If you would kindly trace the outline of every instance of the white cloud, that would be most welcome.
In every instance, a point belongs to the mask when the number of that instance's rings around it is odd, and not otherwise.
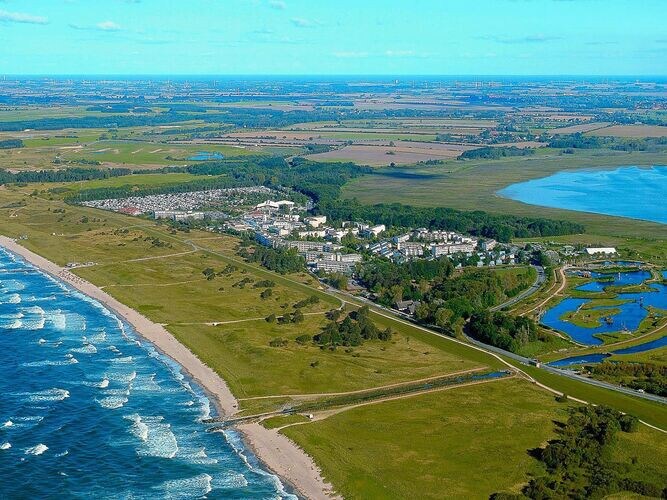
[[[290,20],[293,25],[299,28],[311,28],[316,26],[320,26],[321,24],[319,21],[302,18],[293,18]]]
[[[116,32],[121,31],[122,27],[116,23],[108,20],[100,22],[93,26],[80,25],[72,23],[71,22],[68,26],[73,29],[85,31],[93,31]]]
[[[117,31],[121,30],[121,26],[112,21],[104,21],[97,24],[96,28],[103,31]]]
[[[37,16],[25,13],[15,12],[11,12],[3,10],[0,10],[0,22],[13,23],[36,24],[44,25],[49,23],[48,18],[41,16]]]
[[[279,10],[285,10],[287,7],[286,3],[282,0],[269,0],[268,5],[272,8]]]

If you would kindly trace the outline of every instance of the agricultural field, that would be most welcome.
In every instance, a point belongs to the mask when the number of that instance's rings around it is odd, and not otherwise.
[[[599,136],[607,136],[627,138],[658,137],[667,137],[667,126],[632,125],[613,125],[607,127],[595,129],[587,132],[588,135]]]
[[[373,145],[352,145],[323,153],[308,155],[308,159],[325,162],[330,161],[351,161],[358,164],[371,166],[408,165],[431,160],[440,161],[458,157],[466,146],[436,147],[429,147],[424,144],[415,143],[412,147],[403,141],[398,145],[377,146]]]

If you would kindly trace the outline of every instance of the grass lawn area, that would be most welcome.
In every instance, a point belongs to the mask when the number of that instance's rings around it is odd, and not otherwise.
[[[565,418],[565,405],[559,405],[552,396],[521,380],[514,379],[458,388],[355,408],[317,422],[286,428],[283,432],[316,458],[326,477],[338,486],[338,490],[345,498],[407,498],[413,496],[417,487],[419,498],[487,498],[493,492],[505,490],[517,491],[529,479],[527,472],[539,472],[539,463],[528,455],[527,450],[541,445],[554,436],[552,418]]]
[[[262,320],[244,323],[223,324],[215,327],[202,325],[185,326],[171,325],[167,328],[212,368],[224,377],[237,397],[308,394],[349,391],[375,387],[483,366],[479,361],[459,357],[458,353],[450,353],[447,345],[435,346],[424,339],[401,332],[395,333],[391,341],[368,341],[347,353],[344,347],[332,352],[310,344],[300,345],[293,340],[302,334],[315,335],[324,324],[323,316],[306,316],[304,323],[280,325],[276,323],[270,324]],[[289,341],[285,347],[271,347],[268,342],[278,337]]]
[[[518,492],[533,474],[541,474],[541,464],[528,454],[528,450],[542,445],[555,436],[553,420],[565,421],[567,405],[557,403],[552,396],[519,379],[502,381],[460,388],[355,408],[317,422],[290,427],[282,431],[316,458],[326,477],[338,486],[338,491],[347,498],[409,498],[418,487],[418,498],[487,498],[491,493],[501,491]],[[642,426],[638,432],[631,434],[619,433],[619,442],[614,448],[614,460],[629,462],[633,456],[638,462],[631,467],[633,478],[654,480],[667,479],[663,466],[667,456],[667,445],[658,432]]]

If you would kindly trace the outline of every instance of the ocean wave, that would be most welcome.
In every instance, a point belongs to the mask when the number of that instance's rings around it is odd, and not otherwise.
[[[30,392],[14,393],[15,396],[23,397],[27,397],[27,401],[32,402],[53,402],[62,401],[70,397],[69,390],[54,388],[47,390],[34,392]]]
[[[67,326],[67,322],[65,314],[59,309],[53,311],[49,311],[48,320],[51,324],[56,330],[65,330]]]
[[[19,280],[13,279],[7,280],[2,280],[1,284],[3,292],[16,292],[21,291],[25,289],[25,284]]]
[[[6,450],[11,448],[11,444],[7,442],[1,445],[0,446],[0,450]]]
[[[92,335],[88,340],[93,343],[101,343],[105,342],[107,338],[105,329],[101,329],[98,333]]]
[[[8,296],[6,300],[4,298],[0,299],[0,303],[16,304],[21,303],[21,297],[18,293],[13,293]]]
[[[0,318],[7,319],[19,319],[24,317],[24,314],[21,312],[14,312],[16,313],[11,313],[0,315]]]
[[[9,420],[5,422],[2,427],[5,428],[12,427],[14,424],[12,420]]]
[[[164,492],[164,496],[173,499],[186,498],[201,497],[206,495],[212,491],[212,477],[205,473],[190,478],[178,479],[166,481],[156,488]]]
[[[132,385],[132,389],[135,391],[160,391],[161,389],[160,385],[155,381],[156,374],[155,373],[145,376],[146,375],[137,376],[135,380]]]
[[[123,364],[132,363],[134,357],[130,356],[125,356],[127,357],[112,358],[109,362]]]
[[[24,367],[34,367],[57,366],[65,366],[79,363],[77,359],[73,357],[70,357],[66,360],[46,360],[30,362],[22,363],[21,366]]]
[[[132,421],[133,423],[132,427],[129,429],[132,434],[143,442],[146,442],[148,438],[148,434],[149,430],[147,425],[143,422],[141,416],[136,414],[132,415],[126,416],[124,418]]]
[[[93,354],[97,353],[97,349],[93,344],[87,343],[82,346],[83,347],[75,348],[71,349],[71,352],[85,354]]]
[[[25,454],[33,455],[37,456],[42,454],[48,450],[49,448],[45,445],[41,443],[37,445],[26,449]]]
[[[117,409],[123,407],[128,401],[128,397],[116,396],[109,396],[96,401],[100,404],[100,406],[106,409]]]
[[[19,329],[23,326],[23,322],[19,319],[16,319],[10,323],[3,325],[3,328],[8,329]]]
[[[248,482],[245,476],[241,473],[233,471],[229,471],[221,480],[216,480],[216,487],[220,482],[219,486],[222,488],[226,488],[235,489],[247,487],[249,483]]]
[[[217,464],[218,460],[214,458],[211,458],[207,455],[205,447],[194,450],[180,449],[177,457],[192,464],[203,465],[210,465]]]
[[[147,427],[146,439],[142,439],[142,444],[137,450],[137,454],[141,456],[149,456],[173,459],[179,451],[176,437],[171,429],[171,425],[163,421],[165,417],[159,416],[153,416],[143,417],[139,416],[140,421]]]

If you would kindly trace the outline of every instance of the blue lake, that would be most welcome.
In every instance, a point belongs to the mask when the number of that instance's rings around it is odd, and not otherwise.
[[[276,476],[266,471],[247,449],[236,432],[210,433],[202,422],[212,411],[209,400],[203,391],[183,374],[177,364],[160,354],[104,306],[46,275],[20,259],[0,249],[0,349],[3,354],[0,375],[0,498],[120,498],[131,499],[168,498],[293,498]]]
[[[617,299],[628,302],[610,307],[602,306],[594,308],[595,310],[610,309],[620,309],[618,313],[609,315],[610,323],[604,321],[596,328],[582,327],[561,319],[565,314],[575,311],[592,300],[584,298],[566,298],[544,313],[541,319],[542,324],[563,332],[579,343],[590,345],[599,345],[604,342],[593,335],[607,333],[618,332],[624,329],[635,331],[648,314],[647,306],[651,306],[660,309],[667,309],[667,286],[659,283],[654,283],[649,286],[654,291],[648,292],[618,294]],[[593,278],[609,277],[614,280],[602,282],[594,280],[578,287],[576,289],[594,292],[603,291],[606,286],[633,285],[640,284],[651,277],[650,273],[643,271],[632,271],[618,274],[610,274],[593,273]]]
[[[497,193],[501,196],[534,205],[633,218],[667,224],[667,210],[664,199],[667,188],[667,166],[655,166],[651,168],[639,168],[632,165],[611,170],[589,170],[563,171],[547,177],[510,185]]]
[[[547,364],[554,367],[563,368],[578,365],[600,363],[612,355],[605,352],[585,355],[570,357],[555,361]],[[618,355],[640,353],[667,346],[667,335],[658,339],[640,344],[630,347],[612,351],[613,354],[620,354]]]

